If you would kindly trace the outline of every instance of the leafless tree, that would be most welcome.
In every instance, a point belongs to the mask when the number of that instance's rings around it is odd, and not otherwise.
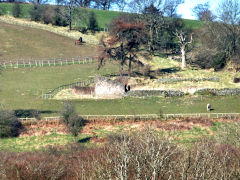
[[[199,4],[194,7],[193,10],[193,11],[195,15],[198,19],[198,20],[203,21],[212,21],[217,18],[215,17],[217,16],[214,16],[210,9],[210,6],[208,1],[207,3],[203,4]]]
[[[116,0],[116,4],[119,9],[119,10],[123,12],[126,7],[128,4],[126,0]]]
[[[115,2],[115,0],[94,0],[95,5],[93,6],[96,8],[104,10],[109,10]]]
[[[185,31],[181,30],[176,30],[175,34],[178,39],[178,41],[180,45],[181,52],[182,58],[182,69],[186,68],[186,52],[188,45],[192,43],[193,41],[193,35]]]
[[[209,59],[213,59],[213,63],[220,67],[224,67],[227,61],[231,61],[239,65],[240,60],[238,59],[240,52],[240,25],[239,27],[240,19],[240,5],[239,1],[235,0],[225,0],[219,5],[217,17],[217,22],[205,23],[204,26],[199,34],[200,34],[199,38],[200,42],[200,46],[198,49],[201,51],[198,51],[199,56],[209,56],[208,60]]]
[[[164,14],[169,17],[176,17],[178,16],[176,10],[177,12],[177,9],[179,5],[184,3],[184,0],[165,0],[164,5]]]

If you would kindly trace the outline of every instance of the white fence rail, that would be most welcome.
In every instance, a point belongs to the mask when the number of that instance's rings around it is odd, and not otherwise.
[[[218,118],[228,118],[232,119],[240,117],[240,113],[187,113],[185,114],[148,114],[130,115],[82,115],[83,118],[87,120],[98,119],[107,119],[107,120],[111,119],[115,120],[122,119],[120,120],[129,119],[155,119],[164,118],[168,119],[170,118],[189,117],[199,117]],[[61,116],[57,116],[55,117],[45,117],[40,120],[44,121],[53,121],[60,120]],[[19,120],[23,122],[30,121],[39,121],[35,118],[19,118]]]
[[[93,56],[89,57],[80,57],[61,59],[45,59],[33,60],[35,59],[25,60],[7,61],[0,61],[0,66],[5,69],[14,68],[38,67],[55,66],[59,66],[77,64],[86,64],[93,63],[97,61],[97,56]]]

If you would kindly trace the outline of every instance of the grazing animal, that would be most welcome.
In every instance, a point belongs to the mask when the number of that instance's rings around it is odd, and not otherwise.
[[[82,37],[80,37],[78,41],[77,39],[75,42],[75,45],[79,45],[83,43]]]

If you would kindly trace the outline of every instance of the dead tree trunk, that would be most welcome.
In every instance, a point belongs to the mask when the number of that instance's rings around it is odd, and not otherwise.
[[[185,33],[187,32],[180,31],[176,31],[175,34],[175,35],[178,39],[178,41],[180,45],[181,50],[182,62],[182,69],[186,68],[186,51],[187,45],[192,43],[193,40],[192,35],[191,33],[190,38],[189,42],[187,39],[188,39],[187,36],[189,36]]]

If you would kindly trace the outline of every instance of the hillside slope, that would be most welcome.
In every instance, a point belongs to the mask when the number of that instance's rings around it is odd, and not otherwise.
[[[58,35],[54,33],[38,29],[16,25],[0,22],[0,37],[1,41],[0,46],[0,60],[15,60],[35,58],[37,59],[46,58],[61,58],[81,56],[91,56],[96,55],[96,47],[85,44],[80,46],[74,44],[74,39]]]

